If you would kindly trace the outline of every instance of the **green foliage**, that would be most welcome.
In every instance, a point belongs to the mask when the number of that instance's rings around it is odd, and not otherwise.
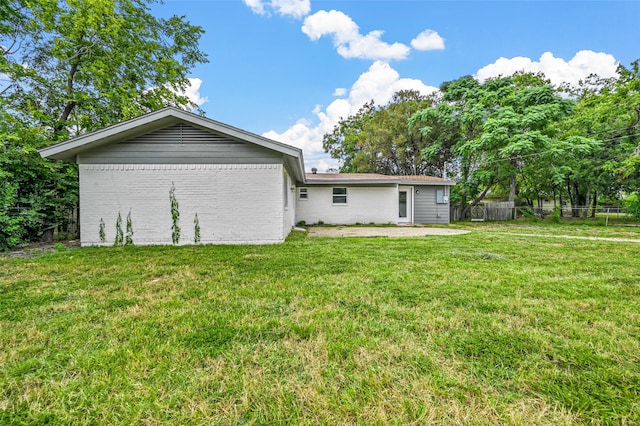
[[[169,105],[196,107],[182,94],[189,84],[188,73],[196,65],[207,61],[206,55],[198,49],[198,42],[204,30],[187,22],[181,17],[173,16],[167,19],[156,18],[148,12],[153,0],[69,1],[27,1],[24,9],[26,24],[5,37],[21,41],[5,56],[6,62],[0,71],[9,78],[11,84],[3,91],[10,108],[28,123],[53,129],[56,140],[67,135],[69,129],[78,132],[89,131]]]
[[[637,59],[628,69],[621,64],[618,69],[619,77],[614,79],[600,79],[595,77],[584,82],[571,93],[577,98],[576,106],[572,114],[560,127],[561,131],[572,137],[580,137],[596,140],[599,147],[586,155],[582,154],[577,157],[565,157],[559,168],[565,170],[563,182],[573,205],[587,205],[596,194],[615,203],[619,201],[619,194],[637,191],[640,187],[639,157],[640,149],[640,71]]]
[[[640,221],[640,193],[636,192],[628,195],[623,201],[623,203],[626,212],[632,215],[636,220]]]
[[[134,244],[133,240],[133,236],[134,234],[131,215],[131,211],[129,211],[129,212],[126,219],[126,228],[125,245],[129,246]]]
[[[439,102],[413,115],[410,120],[410,125],[420,129],[430,143],[422,150],[423,158],[447,164],[447,173],[456,177],[457,183],[451,200],[459,201],[466,208],[461,210],[463,217],[468,208],[478,203],[489,193],[505,193],[510,201],[515,201],[519,180],[521,189],[525,188],[530,175],[540,168],[539,157],[558,149],[556,145],[561,143],[554,126],[570,113],[573,103],[559,96],[556,89],[541,74],[517,73],[512,76],[495,78],[480,82],[468,76],[441,85],[442,96]]]
[[[8,246],[22,240],[37,240],[45,232],[57,228],[64,231],[78,198],[77,169],[74,164],[50,162],[41,158],[37,150],[76,135],[95,130],[168,105],[195,108],[183,94],[189,83],[188,74],[195,65],[206,62],[206,55],[197,48],[203,29],[189,24],[183,17],[155,18],[148,9],[154,0],[47,1],[11,0],[0,3],[0,74],[4,79],[0,95],[0,170],[17,184],[17,190],[12,192],[11,211],[2,213],[8,224],[2,228]]]
[[[415,91],[410,90],[397,92],[386,106],[375,106],[373,101],[364,105],[356,114],[340,121],[334,128],[332,132],[324,135],[323,148],[342,163],[341,172],[369,172],[390,175],[416,175],[429,174],[442,175],[442,168],[435,167],[423,158],[421,151],[426,141],[420,130],[409,128],[408,121],[412,114],[430,105],[433,100]]]
[[[172,241],[174,245],[179,243],[181,233],[181,229],[179,225],[180,212],[179,211],[179,204],[177,199],[175,196],[175,186],[173,182],[169,191],[170,209],[172,220],[171,233]]]
[[[118,212],[118,215],[116,221],[115,229],[115,233],[114,246],[119,246],[123,245],[124,240],[124,236],[122,226],[122,220],[120,212]]]
[[[11,182],[10,175],[0,169],[0,252],[9,249],[21,242],[20,238],[23,219],[19,212],[15,212],[18,187],[17,183]]]
[[[40,128],[28,128],[4,111],[0,115],[0,168],[0,176],[7,185],[3,185],[3,192],[11,193],[11,208],[3,213],[15,223],[20,222],[20,227],[13,226],[4,228],[12,244],[22,240],[30,241],[39,239],[46,230],[51,230],[58,226],[64,229],[68,222],[70,214],[77,202],[77,168],[75,164],[61,163],[53,163],[41,158],[36,148],[47,144],[47,135],[45,130]],[[4,104],[0,99],[0,105]]]
[[[194,219],[194,243],[196,244],[200,242],[201,238],[201,230],[197,213],[196,212]]]
[[[101,243],[104,243],[106,240],[105,227],[105,223],[103,219],[101,218],[100,217],[99,228],[99,238]]]
[[[551,217],[551,221],[554,223],[561,223],[561,206],[557,205],[555,205]]]

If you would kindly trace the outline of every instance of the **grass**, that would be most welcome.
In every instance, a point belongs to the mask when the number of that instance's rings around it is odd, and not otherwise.
[[[640,240],[640,225],[636,222],[610,222],[609,226],[605,226],[605,221],[597,218],[593,219],[577,219],[565,218],[558,224],[549,219],[543,220],[522,218],[515,221],[501,222],[455,222],[450,226],[455,228],[488,232],[518,234],[568,236],[584,237],[607,238],[636,239]]]
[[[640,423],[640,244],[634,243],[523,237],[484,224],[464,236],[409,239],[367,238],[310,238],[294,232],[285,244],[270,246],[133,247],[68,249],[33,259],[0,259],[0,424],[352,424],[636,424]],[[563,228],[527,224],[535,234],[555,234]]]

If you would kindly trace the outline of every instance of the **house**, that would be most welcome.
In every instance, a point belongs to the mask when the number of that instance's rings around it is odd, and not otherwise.
[[[223,244],[264,244],[282,242],[297,222],[346,224],[357,223],[449,223],[448,191],[453,182],[424,176],[401,177],[367,174],[305,174],[302,150],[176,108],[168,107],[43,149],[39,151],[44,158],[77,162],[79,167],[81,245],[112,245],[119,235],[130,233],[135,244],[191,244],[195,242]]]
[[[298,183],[296,210],[296,219],[309,224],[323,223],[332,224],[350,224],[363,223],[387,224],[418,223],[449,224],[449,189],[453,183],[440,178],[425,176],[390,176],[377,174],[359,173],[340,174],[336,173],[314,173],[306,174],[306,181]]]

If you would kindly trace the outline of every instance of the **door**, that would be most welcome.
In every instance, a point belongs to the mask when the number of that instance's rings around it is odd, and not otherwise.
[[[399,211],[398,223],[412,223],[413,217],[413,187],[399,187],[398,203]]]

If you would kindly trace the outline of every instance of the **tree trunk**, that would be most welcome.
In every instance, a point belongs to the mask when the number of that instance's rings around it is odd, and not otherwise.
[[[562,192],[560,192],[558,196],[559,200],[560,210],[560,217],[564,217],[563,210],[563,201]],[[555,206],[555,189],[554,191],[554,208]]]
[[[467,206],[464,206],[461,216],[466,217],[467,212],[474,207],[480,203],[485,197],[493,185],[495,183],[492,181],[485,189],[472,203]]]
[[[461,207],[459,210],[459,215],[458,220],[462,221],[466,219],[466,213],[468,210],[466,207],[468,199],[466,191],[464,188],[461,192],[461,204],[460,202]],[[467,182],[469,175],[469,167],[468,163],[467,158],[463,157],[462,174],[462,178],[463,182]]]
[[[591,189],[590,186],[587,190],[587,193],[585,199],[583,215],[581,216],[586,219],[589,215],[589,207],[591,204]]]
[[[509,197],[508,201],[514,205],[515,205],[516,185],[516,179],[517,177],[515,173],[511,175],[510,180],[510,184]]]
[[[592,207],[591,216],[591,218],[595,218],[596,217],[597,201],[597,191],[594,191]]]
[[[580,218],[580,209],[579,211],[580,203],[579,186],[578,182],[568,183],[568,190],[570,198],[571,204],[571,208],[572,212],[571,217],[576,218]]]

